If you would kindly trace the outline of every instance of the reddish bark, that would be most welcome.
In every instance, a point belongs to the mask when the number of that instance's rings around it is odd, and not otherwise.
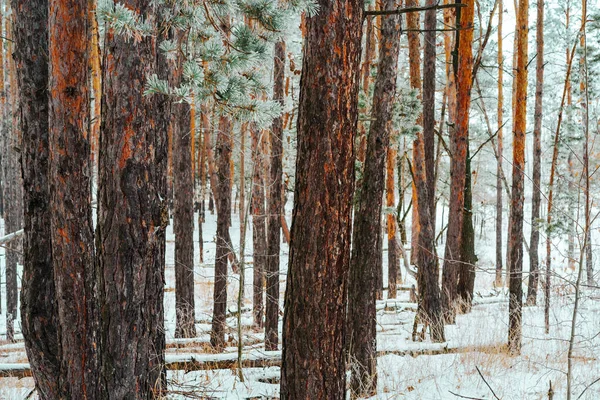
[[[298,153],[288,280],[285,300],[281,392],[282,399],[345,398],[345,349],[346,290],[350,259],[351,212],[354,189],[354,143],[357,127],[357,111],[363,14],[363,0],[319,0],[319,13],[306,19],[307,36],[305,41],[298,118]]]
[[[94,239],[91,202],[91,167],[90,163],[91,135],[89,130],[88,51],[88,0],[75,0],[63,1],[51,0],[49,5],[50,105],[49,120],[50,140],[50,175],[52,179],[50,188],[52,215],[51,219],[54,274],[59,326],[58,347],[61,360],[59,382],[60,398],[99,398],[100,385],[97,351],[98,310],[95,295],[96,274],[94,267]]]
[[[153,73],[166,80],[163,56],[159,55],[157,39],[154,35],[144,36],[133,47],[131,39],[110,30],[106,33],[103,69],[102,124],[100,138],[98,221],[96,236],[98,279],[98,301],[101,312],[101,340],[102,388],[104,397],[147,399],[160,395],[165,386],[164,361],[165,340],[163,299],[164,295],[165,229],[169,222],[167,187],[167,153],[168,99],[165,95],[144,96],[144,85]],[[151,21],[156,11],[151,0],[129,0],[126,5],[136,10],[142,20]]]
[[[22,170],[25,190],[23,198],[24,210],[24,260],[21,295],[21,325],[27,353],[38,395],[42,400],[59,398],[58,325],[52,259],[49,169],[48,86],[49,82],[48,51],[48,0],[13,0],[15,49],[14,55],[17,66],[17,78],[19,83],[20,127],[22,134]]]
[[[518,35],[517,48],[516,102],[513,138],[513,173],[511,208],[511,228],[509,235],[508,247],[510,254],[509,279],[509,320],[508,345],[511,352],[519,353],[521,348],[522,292],[523,234],[523,216],[524,188],[526,116],[528,45],[528,18],[529,0],[520,0],[517,16]]]
[[[466,162],[468,142],[469,117],[471,98],[473,59],[472,51],[474,11],[474,0],[465,0],[466,6],[457,10],[457,24],[460,29],[457,33],[455,46],[456,52],[455,70],[457,93],[455,128],[450,130],[453,154],[451,161],[451,180],[449,214],[443,270],[442,291],[442,305],[445,310],[445,317],[447,322],[454,323],[456,311],[455,306],[457,295],[458,276],[460,265],[461,244],[463,217],[465,178]]]

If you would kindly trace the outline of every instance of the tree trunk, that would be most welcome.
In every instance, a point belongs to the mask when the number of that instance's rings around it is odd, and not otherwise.
[[[4,230],[6,234],[20,230],[23,225],[23,184],[19,168],[19,150],[21,146],[21,137],[18,105],[17,70],[13,54],[14,43],[11,38],[7,46],[7,53],[11,55],[7,58],[10,96],[9,103],[3,102],[3,121],[9,120],[9,115],[13,116],[10,130],[8,126],[4,126],[2,145],[3,160],[2,165],[3,197],[4,201],[3,213],[4,219]],[[6,280],[6,336],[8,341],[14,341],[14,323],[17,317],[18,295],[17,265],[19,257],[20,240],[16,240],[6,248],[5,266]],[[7,24],[7,30],[13,39],[11,19]]]
[[[496,267],[495,286],[499,287],[503,286],[502,272],[503,264],[502,235],[503,237],[503,197],[502,193],[503,159],[503,115],[504,111],[503,107],[504,93],[503,76],[504,60],[502,42],[503,44],[502,27],[504,10],[503,5],[503,0],[499,0],[498,25],[498,86],[497,125],[498,132],[497,137],[497,162],[496,185]]]
[[[457,10],[457,24],[460,29],[457,33],[456,42],[456,59],[454,63],[457,89],[456,118],[454,129],[450,129],[453,154],[451,161],[451,180],[449,214],[443,270],[442,295],[442,305],[445,310],[445,317],[447,322],[454,323],[456,310],[454,304],[457,299],[457,288],[459,272],[464,202],[465,175],[468,141],[469,117],[471,98],[473,59],[472,52],[474,9],[474,0],[466,0],[466,7]]]
[[[97,16],[97,0],[91,0],[89,3],[88,14],[88,18],[91,29],[90,36],[90,50],[89,61],[90,75],[92,94],[91,109],[92,111],[90,125],[91,130],[90,137],[91,135],[92,185],[96,185],[98,173],[98,144],[101,121],[101,64],[99,30]],[[96,194],[92,190],[92,197]]]
[[[461,244],[461,262],[459,274],[458,289],[458,295],[460,299],[460,312],[467,313],[471,311],[476,273],[476,269],[477,257],[475,253],[475,234],[473,224],[472,183],[471,174],[471,161],[469,149],[467,146],[467,152],[465,176],[465,198],[463,214],[463,222]]]
[[[133,47],[130,38],[110,31],[106,35],[103,68],[102,123],[100,138],[98,217],[96,236],[98,279],[98,301],[101,312],[101,331],[102,397],[150,399],[160,395],[165,388],[164,357],[165,344],[163,299],[164,295],[165,231],[169,222],[167,186],[167,136],[169,99],[163,95],[144,96],[144,84],[153,73],[165,80],[164,56],[158,54],[158,42],[153,36],[144,36]],[[150,0],[133,0],[128,3],[145,21],[151,21],[157,11]]]
[[[17,76],[19,83],[20,125],[22,136],[22,165],[24,188],[23,204],[25,208],[24,217],[24,260],[21,295],[21,325],[27,354],[40,400],[55,399],[60,396],[58,385],[59,380],[58,325],[52,257],[49,167],[48,87],[49,83],[48,48],[48,0],[11,0],[14,15],[15,59],[17,66]]]
[[[194,212],[193,205],[194,195],[193,166],[191,156],[191,143],[192,139],[190,113],[191,109],[189,102],[175,102],[171,104],[171,119],[173,138],[173,177],[174,199],[173,228],[175,236],[175,249],[176,321],[175,338],[188,338],[196,336],[195,319],[194,276]],[[170,79],[173,87],[178,87],[181,83],[183,68],[183,55],[179,54],[170,73]],[[174,36],[179,46],[185,46],[184,41],[187,34],[183,32],[177,32]]]
[[[517,354],[521,351],[522,303],[523,228],[524,179],[525,159],[526,107],[527,88],[528,26],[528,18],[529,0],[520,0],[517,17],[517,23],[519,35],[518,41],[516,101],[513,140],[513,174],[511,208],[511,229],[509,233],[510,270],[509,281],[509,320],[508,343],[510,351]]]
[[[387,223],[388,253],[388,299],[395,299],[397,296],[397,281],[399,268],[398,251],[396,240],[396,221],[393,214],[389,213],[385,216]],[[386,179],[385,183],[386,191],[386,206],[391,209],[395,206],[395,195],[394,191],[395,185],[395,175],[397,152],[394,144],[389,144],[389,131],[392,127],[387,125],[379,129],[384,129],[388,144],[386,168]],[[381,274],[382,265],[378,265],[374,273]],[[371,171],[368,177],[365,173],[364,177],[369,178],[377,172]],[[376,97],[374,92],[374,96],[375,101],[379,101],[377,96],[382,96],[380,92]],[[373,214],[371,219],[375,220],[377,214]],[[378,296],[377,300],[383,299]],[[369,184],[373,186],[376,182]],[[373,119],[376,118],[373,112]]]
[[[266,139],[263,132],[259,131],[254,123],[251,127],[252,143],[252,157],[253,167],[252,190],[252,226],[254,259],[253,268],[253,309],[254,325],[257,327],[263,327],[264,305],[264,284],[266,264],[266,248],[267,244],[266,229],[265,204],[265,183],[263,167],[264,163],[263,144]]]
[[[376,296],[378,280],[376,276],[382,268],[381,262],[382,252],[382,219],[380,218],[385,187],[386,154],[390,144],[390,133],[392,129],[392,112],[395,98],[398,57],[400,45],[401,21],[400,16],[392,16],[384,19],[382,27],[382,41],[379,47],[379,62],[373,97],[372,121],[368,135],[365,165],[361,189],[355,214],[350,275],[348,287],[348,301],[349,355],[352,373],[351,384],[351,393],[353,397],[368,397],[377,393],[376,347]],[[396,263],[395,270],[390,266],[388,290],[395,295],[398,260],[395,247],[390,247],[387,252],[394,252],[389,259]],[[395,243],[395,222],[393,214],[388,214],[388,235],[390,235],[390,217],[394,231],[388,238],[391,243]],[[395,158],[391,156],[391,182],[393,196]],[[383,9],[394,9],[395,0],[387,0]],[[390,160],[388,160],[388,184],[390,180]]]
[[[99,368],[97,355],[98,311],[95,295],[96,275],[94,267],[94,236],[92,219],[90,151],[88,69],[89,48],[87,35],[89,27],[88,12],[88,0],[77,0],[61,1],[51,0],[49,6],[50,102],[49,120],[50,140],[50,174],[52,181],[50,188],[52,216],[51,220],[54,270],[59,328],[59,353],[61,357],[59,388],[62,398],[98,398],[100,391]]]
[[[533,142],[533,164],[532,211],[531,222],[532,226],[530,244],[530,270],[527,300],[527,304],[532,305],[536,305],[539,276],[539,256],[538,252],[540,235],[539,230],[540,226],[539,222],[540,214],[541,192],[541,151],[542,111],[544,67],[544,0],[538,0],[537,9],[537,18],[536,45],[537,49],[536,66],[536,83]]]
[[[270,170],[268,199],[267,244],[267,255],[265,267],[266,283],[265,342],[265,350],[276,350],[278,346],[279,336],[278,330],[280,289],[279,278],[281,219],[284,213],[282,200],[283,148],[283,120],[280,116],[273,121],[270,137],[271,152],[270,157]],[[273,100],[279,102],[283,108],[284,102],[285,56],[286,47],[285,41],[280,41],[275,44],[274,67],[274,77]]]
[[[430,216],[435,235],[436,220],[435,199],[435,104],[436,78],[436,35],[437,21],[436,16],[437,10],[431,9],[425,12],[424,25],[425,32],[424,37],[423,74],[423,89],[422,94],[423,98],[422,102],[423,106],[423,136],[425,151],[425,162],[428,190],[428,194],[427,205],[430,209]],[[426,5],[433,6],[437,4],[440,0],[427,0]]]
[[[414,12],[407,14],[406,18],[409,31],[407,34],[409,47],[409,66],[410,84],[411,88],[417,91],[419,99],[421,97],[422,83],[421,77],[420,40],[418,29],[420,28],[419,23],[419,13]],[[425,204],[429,204],[427,200],[419,198],[416,183],[413,179],[412,192],[412,214],[411,237],[411,264],[417,264],[418,262],[420,222],[419,213],[419,203],[425,201]],[[418,148],[419,144],[418,141],[422,139],[422,135],[418,135],[413,144],[413,162],[417,157]],[[406,7],[413,7],[418,5],[416,0],[406,0]],[[420,115],[417,121],[417,125],[422,125],[422,115]]]
[[[319,0],[319,14],[307,18],[307,37],[305,41],[297,128],[298,132],[298,153],[289,267],[284,313],[281,394],[282,399],[344,398],[346,385],[345,350],[346,289],[350,262],[351,216],[354,187],[354,143],[357,127],[357,110],[364,1],[360,0]]]
[[[216,148],[216,195],[217,221],[215,267],[214,302],[211,335],[211,345],[218,350],[222,350],[225,342],[224,336],[226,325],[228,259],[232,249],[230,245],[229,230],[231,215],[231,184],[230,163],[233,145],[232,136],[232,123],[227,117],[221,116],[219,120]]]

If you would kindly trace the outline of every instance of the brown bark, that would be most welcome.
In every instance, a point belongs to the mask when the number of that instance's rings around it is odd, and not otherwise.
[[[150,399],[161,394],[165,387],[164,360],[165,343],[163,298],[164,294],[165,231],[169,221],[167,187],[167,152],[168,98],[163,95],[144,96],[144,85],[151,74],[157,73],[160,79],[166,79],[166,62],[158,50],[158,43],[154,36],[143,36],[133,47],[130,39],[109,29],[106,35],[103,65],[102,124],[100,136],[98,219],[96,234],[98,289],[98,303],[101,310],[101,330],[102,397]],[[150,0],[132,0],[127,3],[146,21],[152,21],[156,11]]]
[[[473,212],[472,197],[472,177],[470,152],[467,143],[467,154],[465,174],[465,196],[463,214],[463,221],[461,243],[461,264],[459,272],[457,292],[460,299],[460,312],[467,313],[471,311],[476,273],[476,268],[477,257],[475,253],[475,235],[472,216]]]
[[[17,149],[21,148],[21,136],[18,112],[18,94],[16,65],[12,55],[14,46],[14,42],[11,38],[7,45],[7,53],[11,56],[7,58],[10,96],[9,97],[9,104],[2,103],[3,121],[7,121],[12,115],[12,123],[9,130],[7,125],[3,130],[2,151],[3,155],[2,166],[3,196],[4,204],[3,210],[5,234],[19,231],[23,225],[23,184],[19,168],[19,153]],[[20,239],[6,249],[6,305],[6,332],[7,340],[14,341],[14,325],[17,315],[18,293],[17,270],[17,264],[19,257]],[[12,19],[7,19],[7,30],[12,38]]]
[[[443,270],[442,293],[442,305],[445,310],[446,322],[455,323],[455,303],[457,296],[458,275],[460,267],[460,256],[463,216],[465,179],[469,121],[471,97],[473,61],[472,51],[474,11],[474,0],[465,0],[466,7],[457,10],[457,25],[460,29],[457,33],[455,71],[457,92],[456,117],[454,129],[450,129],[452,154],[451,165],[451,180],[449,214]]]
[[[498,9],[498,57],[498,78],[497,85],[498,89],[497,94],[498,98],[497,111],[497,125],[498,129],[497,140],[497,161],[496,184],[496,267],[495,286],[499,287],[503,286],[502,272],[503,264],[502,235],[503,237],[503,197],[502,193],[503,161],[503,133],[504,93],[503,72],[504,64],[502,27],[504,10],[503,5],[503,0],[499,0]]]
[[[95,179],[97,175],[98,144],[101,121],[101,67],[99,35],[99,30],[97,18],[97,0],[89,0],[88,17],[91,29],[90,36],[90,49],[89,60],[92,96],[91,119],[90,123],[91,131],[91,150],[92,172]]]
[[[384,19],[382,27],[382,41],[379,47],[379,59],[373,99],[372,121],[368,137],[366,158],[361,190],[355,212],[351,265],[348,287],[348,303],[349,355],[352,373],[351,384],[351,396],[356,397],[368,397],[376,394],[377,385],[376,354],[376,292],[380,283],[376,276],[382,268],[382,221],[380,217],[382,211],[383,195],[386,185],[384,172],[392,127],[392,111],[396,89],[397,64],[400,45],[401,21],[400,16],[392,16]],[[395,294],[397,270],[397,255],[390,256],[396,264],[396,271],[390,265],[390,277],[389,290]],[[388,184],[391,159],[391,198],[388,186],[388,201],[393,199],[395,156],[388,158]],[[388,234],[392,243],[395,243],[395,232],[390,234],[390,217],[393,231],[395,231],[395,220],[391,213],[388,217]],[[383,9],[393,9],[396,0],[387,0]],[[390,247],[389,252],[397,250]]]
[[[50,188],[52,215],[51,219],[54,273],[59,325],[59,354],[61,358],[59,383],[60,398],[94,399],[99,397],[99,368],[97,354],[98,307],[95,300],[94,239],[91,202],[91,186],[89,113],[88,64],[89,49],[87,33],[89,28],[88,11],[88,0],[77,0],[61,1],[51,0],[49,6],[50,109],[49,113],[50,147],[50,175],[52,179]]]
[[[232,136],[232,123],[226,116],[220,116],[217,135],[216,152],[217,157],[216,164],[216,195],[217,221],[215,267],[214,302],[211,335],[211,345],[218,350],[222,350],[225,339],[227,292],[228,258],[232,250],[229,237],[229,228],[231,217],[231,184],[230,163],[233,145]]]
[[[265,269],[266,281],[265,342],[265,350],[276,350],[278,346],[279,336],[278,330],[280,289],[279,276],[281,229],[281,220],[284,216],[282,196],[283,182],[283,132],[284,128],[282,117],[277,117],[273,122],[270,137],[271,152],[270,157],[270,169],[268,199],[267,244],[267,257]],[[281,41],[275,44],[274,65],[274,77],[273,100],[279,102],[283,108],[284,102],[285,54],[286,48],[285,41]]]
[[[517,74],[515,118],[513,136],[513,173],[511,208],[511,229],[509,233],[508,249],[510,253],[509,278],[509,320],[508,345],[511,352],[519,354],[521,347],[522,301],[523,226],[524,180],[525,156],[526,110],[527,84],[528,30],[528,18],[529,0],[520,0],[517,16],[518,35],[517,56]]]
[[[419,13],[414,12],[406,14],[406,20],[408,32],[409,58],[409,71],[411,88],[417,91],[419,98],[421,98],[422,83],[421,78],[420,40],[418,31],[419,27]],[[419,203],[424,201],[429,204],[427,200],[418,198],[416,183],[413,180],[412,189],[412,215],[411,238],[411,264],[417,264],[418,260],[420,224],[419,215]],[[416,159],[419,145],[418,141],[422,139],[422,135],[418,135],[416,140],[413,143],[413,161]],[[406,0],[406,7],[413,7],[417,5],[416,0]],[[422,114],[417,121],[417,125],[422,125]]]
[[[38,395],[42,400],[59,398],[58,325],[52,259],[49,170],[48,85],[48,0],[13,0],[11,4],[15,17],[14,27],[15,47],[14,55],[17,66],[17,77],[19,82],[20,126],[22,134],[22,170],[25,190],[23,198],[24,210],[24,260],[21,295],[21,325],[27,354],[35,382]]]
[[[305,41],[298,118],[298,153],[289,267],[283,327],[283,351],[281,393],[282,399],[345,398],[345,329],[346,306],[345,302],[350,259],[351,212],[354,189],[354,141],[356,133],[363,12],[363,0],[319,0],[320,11],[317,15],[307,18],[307,37]]]
[[[195,319],[194,276],[194,212],[193,205],[194,193],[193,168],[191,153],[192,132],[190,115],[191,111],[190,103],[185,102],[171,102],[171,120],[173,139],[173,180],[174,198],[173,229],[175,236],[175,274],[176,322],[175,337],[182,338],[196,337]],[[183,55],[179,54],[170,73],[171,86],[177,87],[181,84],[183,64]],[[185,32],[177,32],[174,36],[179,46],[184,46]]]
[[[258,130],[255,124],[251,125],[252,145],[252,158],[253,166],[252,189],[252,225],[254,261],[253,266],[253,315],[254,325],[258,327],[263,327],[264,305],[264,284],[266,264],[267,239],[266,234],[265,199],[265,178],[263,169],[264,159],[263,149],[265,138],[263,133]]]
[[[533,156],[532,209],[531,222],[532,226],[530,244],[530,270],[527,300],[527,304],[532,305],[536,305],[539,276],[539,256],[538,252],[539,244],[539,225],[541,196],[541,151],[542,109],[544,70],[544,0],[538,0],[537,8],[536,39],[537,54],[536,59],[536,83],[533,138]]]
[[[399,251],[396,239],[396,220],[391,213],[386,216],[387,226],[388,250],[388,299],[396,298],[397,294],[397,284],[399,269]],[[395,207],[395,175],[397,152],[395,146],[389,145],[387,150],[386,175],[386,205],[389,209]],[[379,266],[376,272],[383,267]],[[388,126],[387,130],[393,129]],[[378,295],[378,300],[381,300]]]
[[[435,107],[436,75],[436,29],[437,25],[436,12],[438,11],[433,8],[425,11],[424,26],[425,31],[424,38],[423,69],[423,86],[422,97],[423,111],[423,136],[425,152],[425,162],[428,190],[428,198],[425,204],[430,208],[430,216],[432,219],[432,224],[435,235],[436,220],[435,197]],[[427,0],[426,5],[431,6],[436,5],[439,0]]]

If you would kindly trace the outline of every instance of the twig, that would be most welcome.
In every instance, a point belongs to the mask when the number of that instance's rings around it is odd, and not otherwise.
[[[494,396],[497,400],[500,400],[498,396],[497,396],[492,388],[486,380],[480,370],[477,366],[475,366],[477,371],[484,382],[490,390]]]
[[[449,393],[453,394],[455,396],[466,399],[477,400],[484,400],[486,399],[475,397],[464,396],[457,393],[455,393],[449,390]]]

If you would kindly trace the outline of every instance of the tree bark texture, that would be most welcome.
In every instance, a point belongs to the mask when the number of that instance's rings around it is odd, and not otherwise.
[[[509,284],[509,320],[508,345],[511,352],[519,354],[521,346],[522,307],[522,275],[523,253],[523,216],[524,188],[525,150],[526,116],[528,45],[528,18],[529,0],[520,0],[517,16],[518,36],[517,76],[515,118],[513,136],[513,173],[511,208],[511,229],[509,233],[508,249],[510,253]]]
[[[266,255],[267,247],[265,205],[265,175],[263,170],[264,160],[264,141],[267,139],[263,133],[257,129],[256,125],[252,124],[251,129],[253,173],[252,182],[252,204],[251,206],[252,214],[253,258],[253,309],[254,325],[258,327],[263,327],[264,307],[264,284],[266,264]]]
[[[398,57],[400,45],[401,21],[400,16],[392,16],[384,19],[382,26],[382,41],[379,47],[379,62],[373,97],[372,121],[367,140],[366,156],[361,190],[354,216],[353,239],[350,275],[348,286],[348,302],[349,352],[351,376],[351,394],[356,397],[367,397],[375,395],[377,387],[376,352],[376,295],[378,280],[375,275],[381,270],[382,240],[382,221],[381,216],[385,183],[386,155],[390,142],[390,135],[392,128],[392,110],[395,98]],[[389,276],[395,278],[388,285],[390,291],[393,284],[395,290],[397,271],[397,256],[395,256],[396,270]],[[383,9],[394,9],[395,0],[387,0]],[[394,176],[395,159],[392,168],[392,187]],[[395,235],[390,239],[395,242]],[[395,225],[394,217],[390,215]]]
[[[406,21],[408,30],[409,60],[410,87],[418,92],[418,97],[421,98],[422,87],[421,72],[420,37],[418,31],[419,27],[419,13],[414,12],[406,14]],[[412,214],[411,237],[411,264],[417,264],[418,260],[420,224],[419,211],[419,203],[424,201],[429,204],[426,199],[419,198],[416,183],[413,179],[412,192]],[[413,142],[413,161],[416,159],[419,145],[418,141],[422,139],[422,135],[417,135],[417,137]],[[406,0],[406,7],[413,7],[417,6],[416,0]],[[422,113],[417,120],[417,125],[422,125]]]
[[[15,53],[19,91],[20,116],[19,120],[22,137],[22,166],[24,189],[23,197],[24,211],[24,262],[21,289],[21,325],[27,354],[40,400],[59,398],[58,324],[52,258],[49,168],[48,86],[49,82],[48,49],[48,0],[12,0],[11,4],[15,15],[14,25]]]
[[[436,18],[437,10],[433,8],[425,12],[424,23],[424,29],[423,82],[422,100],[423,108],[423,136],[425,151],[425,163],[429,198],[427,200],[427,205],[430,209],[430,216],[432,219],[432,225],[435,233],[436,221],[435,198],[435,104],[436,78],[436,34],[437,20]],[[426,5],[431,6],[436,5],[440,0],[427,0]]]
[[[230,163],[232,155],[233,142],[232,137],[232,124],[228,117],[222,115],[219,120],[216,147],[216,198],[217,220],[215,268],[214,302],[211,335],[211,345],[218,350],[223,350],[225,339],[227,294],[228,257],[233,250],[230,245],[229,230],[231,215],[231,184]]]
[[[89,55],[88,34],[89,25],[88,12],[88,0],[73,0],[63,1],[51,0],[49,6],[50,101],[49,124],[50,135],[51,217],[54,275],[59,322],[58,337],[61,362],[59,382],[60,398],[94,399],[99,397],[99,373],[97,353],[98,311],[95,294],[96,275],[94,265],[94,238],[91,201],[91,133],[89,127],[88,59]]]
[[[283,178],[283,117],[277,117],[273,122],[270,137],[270,171],[268,191],[267,256],[265,267],[266,287],[265,333],[265,344],[266,350],[276,350],[279,342],[278,324],[279,320],[279,306],[280,290],[279,275],[281,228],[281,219],[284,215],[282,198]],[[273,100],[284,106],[285,56],[286,46],[285,41],[280,41],[275,44],[274,65],[274,77]]]
[[[350,264],[351,216],[354,187],[354,143],[357,127],[357,109],[364,2],[360,0],[319,0],[319,14],[307,18],[307,35],[305,39],[298,121],[298,152],[289,268],[285,300],[281,392],[282,399],[342,399],[345,395],[345,331],[347,282]]]
[[[471,309],[475,282],[477,257],[475,253],[475,233],[473,225],[472,183],[471,166],[472,158],[471,160],[469,150],[467,146],[467,154],[465,176],[465,196],[463,216],[463,222],[461,244],[461,263],[459,272],[458,291],[458,295],[460,299],[460,311],[467,314]]]
[[[466,162],[468,142],[469,117],[471,98],[473,59],[472,51],[474,10],[474,0],[465,0],[466,6],[457,10],[457,24],[460,29],[457,33],[456,46],[456,55],[458,59],[455,70],[457,91],[456,118],[454,129],[450,129],[452,154],[451,165],[451,180],[449,214],[443,270],[442,293],[442,304],[444,308],[446,321],[454,324],[456,311],[454,303],[457,299],[457,288],[460,265],[460,256],[463,216],[465,179]]]
[[[109,29],[106,35],[103,69],[102,122],[100,137],[98,220],[96,235],[99,304],[101,313],[101,355],[103,396],[115,398],[150,399],[161,394],[165,384],[164,363],[164,299],[165,231],[168,224],[167,163],[168,98],[163,95],[144,96],[144,86],[151,74],[157,73],[160,78],[158,44],[155,36],[144,36],[133,46],[130,39]],[[131,0],[125,3],[147,21],[152,20],[157,11],[151,0]]]
[[[503,237],[503,196],[502,192],[503,162],[503,115],[504,111],[503,106],[504,96],[503,92],[504,88],[503,79],[503,68],[504,64],[502,26],[504,10],[503,5],[503,0],[499,0],[498,9],[498,66],[498,79],[497,83],[498,89],[497,94],[498,98],[497,113],[497,125],[498,129],[497,142],[497,161],[496,184],[496,267],[495,286],[499,287],[503,286],[502,272],[503,264],[502,235]]]
[[[399,268],[399,262],[398,257],[399,251],[396,239],[396,220],[391,213],[385,216],[387,224],[388,250],[388,298],[392,299],[397,297],[397,284]],[[389,130],[392,129],[388,124],[385,128],[388,139],[387,160],[385,169],[386,171],[386,179],[385,183],[386,189],[386,206],[392,209],[395,205],[395,195],[394,191],[395,185],[395,175],[397,152],[396,148],[393,144],[389,145]],[[375,272],[377,273],[383,267],[379,264]],[[374,99],[378,98],[374,94]],[[378,296],[377,300],[382,300]]]
[[[191,147],[192,135],[190,114],[191,108],[189,103],[172,101],[171,106],[171,119],[173,138],[173,173],[174,203],[173,228],[175,236],[176,322],[175,337],[182,338],[196,337],[195,319],[194,276],[194,243],[193,239],[194,229],[194,190],[193,169]],[[174,87],[180,86],[183,69],[183,55],[179,54],[170,73],[170,78]],[[184,41],[186,37],[186,32],[178,32],[174,35],[179,46],[185,46]]]
[[[539,255],[538,251],[540,235],[539,230],[540,226],[539,222],[540,214],[541,192],[541,138],[543,110],[542,110],[544,70],[544,0],[538,0],[537,8],[536,39],[537,56],[536,57],[536,83],[533,138],[533,168],[532,209],[531,222],[532,226],[530,242],[530,270],[528,286],[527,304],[531,305],[535,305],[537,300],[537,293],[539,278]]]

